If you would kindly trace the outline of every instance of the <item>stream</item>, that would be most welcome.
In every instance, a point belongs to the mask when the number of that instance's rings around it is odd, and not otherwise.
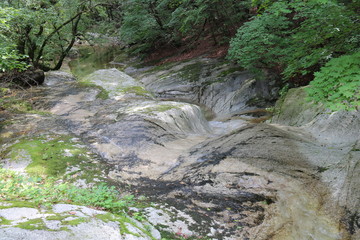
[[[332,201],[335,195],[329,185],[345,184],[345,180],[332,184],[340,164],[349,164],[358,157],[358,152],[353,152],[354,143],[336,145],[322,141],[309,129],[266,122],[262,110],[266,106],[260,100],[253,106],[248,101],[265,89],[255,82],[247,72],[235,72],[222,82],[213,80],[212,74],[226,71],[226,64],[210,59],[201,59],[170,65],[166,68],[137,66],[135,59],[117,58],[113,55],[106,57],[98,57],[95,63],[88,52],[85,58],[74,60],[69,64],[77,80],[65,72],[49,72],[44,85],[32,89],[31,96],[36,99],[36,109],[52,114],[39,115],[30,114],[13,119],[14,124],[5,128],[9,142],[20,136],[28,137],[60,135],[71,136],[88,148],[95,164],[105,170],[97,178],[114,182],[134,195],[145,195],[160,208],[173,213],[173,227],[162,227],[189,239],[203,238],[225,240],[255,239],[292,240],[322,240],[351,239],[349,227],[342,217],[345,213],[338,201]],[[143,212],[154,225],[164,225],[157,210],[149,208]],[[194,76],[184,69],[196,64],[206,68],[192,69],[200,77],[207,76],[201,83],[187,80]],[[102,97],[103,92],[98,85],[107,91],[108,97]],[[318,168],[325,165],[326,169]]]

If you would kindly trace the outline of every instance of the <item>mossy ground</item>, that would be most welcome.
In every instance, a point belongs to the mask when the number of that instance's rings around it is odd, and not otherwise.
[[[48,229],[45,224],[43,220],[40,218],[35,218],[37,219],[32,219],[25,222],[22,222],[15,226],[23,229],[32,230],[46,230]]]
[[[24,139],[15,144],[11,148],[11,152],[10,156],[13,161],[16,161],[21,151],[25,151],[31,158],[31,163],[26,167],[26,171],[31,174],[44,175],[56,177],[64,175],[68,166],[75,166],[82,162],[87,160],[85,148],[76,147],[70,136],[53,135],[55,136],[50,136],[38,137],[30,139]]]
[[[203,63],[199,62],[195,62],[197,63],[190,64],[183,67],[179,72],[180,77],[190,82],[195,82],[199,80],[202,68]]]
[[[92,153],[76,138],[66,135],[46,135],[30,138],[23,138],[19,140],[12,145],[9,145],[0,155],[12,162],[20,162],[24,161],[28,164],[25,169],[26,172],[32,175],[53,177],[59,179],[66,179],[67,181],[74,182],[80,179],[84,180],[87,183],[92,183],[100,181],[106,181],[106,174],[108,167],[107,165],[98,160],[98,156]]]
[[[109,99],[109,95],[108,91],[107,91],[103,88],[102,87],[90,82],[91,81],[82,81],[78,82],[78,85],[85,88],[95,88],[99,90],[99,92],[96,97],[96,98],[104,100]]]
[[[179,106],[169,105],[161,104],[163,105],[159,105],[152,107],[146,108],[146,111],[153,112],[164,112],[168,111],[172,109],[177,109],[181,108]]]
[[[141,86],[130,86],[128,87],[124,87],[119,89],[119,92],[123,93],[127,93],[134,94],[139,96],[148,97],[152,97],[152,94],[143,87]]]
[[[64,225],[74,226],[78,225],[82,223],[88,222],[91,220],[89,219],[84,217],[80,217],[72,220],[64,220],[60,222]]]
[[[0,225],[11,225],[11,222],[13,221],[8,220],[3,217],[0,217]]]
[[[4,209],[20,207],[33,208],[37,207],[36,203],[32,202],[24,201],[1,201],[1,198],[0,199],[0,209]]]
[[[179,63],[173,62],[168,62],[170,63],[166,63],[155,66],[144,72],[147,73],[154,73],[162,71],[167,70],[177,65]],[[134,66],[140,68],[145,66],[143,65],[137,65],[139,66]],[[151,62],[153,63],[147,63],[150,64],[156,64],[156,62]]]
[[[61,221],[72,216],[73,215],[67,215],[55,214],[57,215],[53,215],[46,217],[46,220],[52,221],[51,220]]]

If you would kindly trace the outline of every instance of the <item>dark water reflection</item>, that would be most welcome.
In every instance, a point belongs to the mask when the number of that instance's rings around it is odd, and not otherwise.
[[[82,46],[78,48],[80,56],[77,58],[70,61],[69,65],[72,72],[77,78],[82,78],[87,75],[95,71],[100,69],[117,68],[122,71],[124,65],[121,64],[121,62],[116,62],[121,60],[122,53],[121,49],[117,46],[100,47],[98,46]]]

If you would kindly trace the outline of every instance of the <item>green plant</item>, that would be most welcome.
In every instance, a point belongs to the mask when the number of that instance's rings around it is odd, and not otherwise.
[[[160,0],[156,1],[152,0],[128,0],[123,2],[123,16],[120,30],[120,34],[123,40],[129,44],[135,45],[135,53],[145,52],[165,44],[174,47],[178,46],[185,41],[189,43],[196,41],[204,36],[211,36],[214,43],[216,44],[224,42],[227,43],[230,37],[240,23],[246,19],[250,5],[250,1],[216,0]]]
[[[317,71],[327,62],[332,58],[358,51],[360,30],[356,10],[349,5],[339,3],[331,0],[327,1],[318,0],[316,1],[304,1],[300,0],[288,1],[265,1],[254,1],[259,2],[264,8],[259,12],[261,13],[239,28],[237,34],[231,41],[228,57],[238,62],[241,66],[258,71],[265,69],[269,72],[274,72],[283,76],[285,80],[292,82],[292,85],[302,85],[306,84],[313,79],[313,73]]]
[[[134,212],[132,215],[133,218],[141,222],[146,220],[145,216],[140,212]]]
[[[27,69],[30,66],[25,62],[20,61],[19,59],[23,59],[27,57],[26,55],[22,55],[18,53],[15,49],[15,46],[11,45],[5,46],[1,46],[0,44],[0,72],[4,72],[14,70],[22,71]]]
[[[120,193],[116,190],[114,186],[110,187],[103,183],[88,189],[78,187],[73,184],[65,182],[60,182],[54,178],[48,177],[31,176],[22,175],[13,171],[4,169],[0,169],[0,200],[13,201],[25,201],[32,202],[37,205],[49,205],[61,202],[78,204],[90,206],[110,211],[114,213],[120,213],[129,207],[134,205],[134,196],[128,195],[120,198]]]
[[[356,54],[342,56],[331,60],[318,72],[316,72],[314,80],[310,83],[310,87],[306,89],[310,100],[323,103],[332,110],[339,110],[343,109],[348,110],[352,110],[359,109],[360,105],[360,52],[354,53]]]

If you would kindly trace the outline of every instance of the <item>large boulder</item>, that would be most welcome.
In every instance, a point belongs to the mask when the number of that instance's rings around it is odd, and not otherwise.
[[[320,104],[315,104],[306,100],[307,95],[304,87],[290,90],[285,97],[278,102],[275,108],[276,115],[270,122],[285,130],[289,130],[293,129],[310,135],[317,147],[304,146],[300,147],[301,151],[310,163],[318,167],[319,176],[331,189],[332,200],[345,209],[347,213],[346,222],[348,229],[353,235],[353,239],[360,239],[360,226],[359,222],[360,216],[360,202],[359,198],[360,192],[360,181],[359,177],[360,171],[360,111],[339,111],[333,112],[325,108]],[[298,128],[290,127],[295,126]],[[289,127],[283,126],[288,125]]]
[[[190,61],[186,61],[178,63],[169,63],[161,66],[157,66],[146,70],[132,71],[131,74],[141,81],[148,90],[154,93],[156,97],[167,99],[186,101],[204,105],[221,118],[225,118],[234,115],[259,108],[263,108],[271,105],[277,97],[276,90],[276,81],[262,81],[256,80],[252,74],[236,66],[220,60],[205,58],[199,58]]]

